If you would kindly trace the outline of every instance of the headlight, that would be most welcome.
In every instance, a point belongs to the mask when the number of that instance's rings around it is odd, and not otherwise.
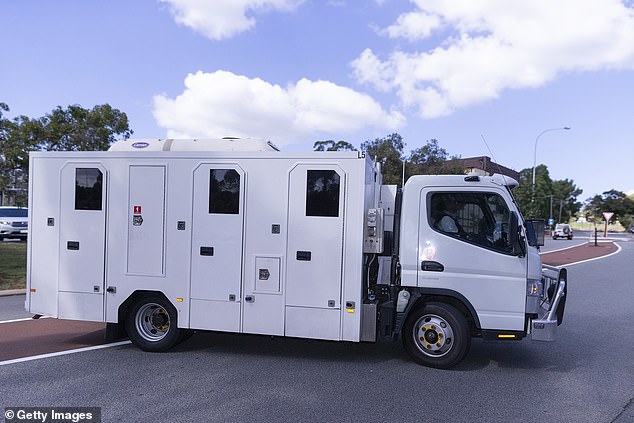
[[[544,287],[543,282],[540,280],[528,280],[527,285],[527,296],[543,297]]]

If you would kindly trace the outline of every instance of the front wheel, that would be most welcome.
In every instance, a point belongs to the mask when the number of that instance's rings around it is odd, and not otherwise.
[[[445,369],[450,368],[457,364],[465,357],[469,350],[471,341],[468,323],[465,316],[454,307],[448,304],[431,302],[423,305],[412,311],[408,317],[402,334],[404,347],[410,356],[418,363],[430,367]]]
[[[181,333],[177,326],[177,312],[173,305],[163,297],[159,295],[148,295],[140,298],[134,302],[129,311],[126,318],[126,330],[130,339],[136,346],[145,351],[156,352],[165,351],[177,344],[181,339]]]

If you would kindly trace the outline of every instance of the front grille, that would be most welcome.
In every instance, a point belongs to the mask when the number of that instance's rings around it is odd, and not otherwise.
[[[28,222],[12,222],[11,226],[15,228],[27,228],[28,226]]]

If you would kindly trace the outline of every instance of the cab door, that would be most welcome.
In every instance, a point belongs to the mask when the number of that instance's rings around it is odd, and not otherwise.
[[[59,249],[58,300],[59,318],[66,319],[97,321],[104,321],[105,236],[106,216],[106,195],[107,173],[104,167],[99,164],[89,163],[72,163],[66,165],[61,172],[60,242]]]
[[[194,189],[191,258],[191,281],[190,324],[191,328],[236,332],[240,330],[242,265],[243,257],[244,200],[245,173],[238,165],[222,163],[201,164],[194,172],[193,179]]]
[[[524,315],[527,267],[526,258],[513,254],[508,235],[510,211],[503,190],[489,191],[462,188],[425,188],[421,190],[420,203],[418,255],[420,259],[418,274],[418,287],[448,289],[461,294],[471,303],[478,315],[482,329],[495,329],[523,331],[525,323]],[[447,218],[448,213],[456,220],[456,230],[444,228],[437,220]],[[457,208],[450,213],[440,210],[448,197],[457,202]]]

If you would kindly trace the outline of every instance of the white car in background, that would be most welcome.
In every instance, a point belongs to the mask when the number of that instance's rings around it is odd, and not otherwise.
[[[4,239],[17,239],[26,240],[28,235],[28,209],[26,208],[11,206],[0,206],[0,242]]]
[[[568,240],[572,240],[573,238],[573,231],[569,224],[557,224],[555,227],[554,231],[552,233],[552,239],[557,240],[555,239],[562,238],[567,238]]]

